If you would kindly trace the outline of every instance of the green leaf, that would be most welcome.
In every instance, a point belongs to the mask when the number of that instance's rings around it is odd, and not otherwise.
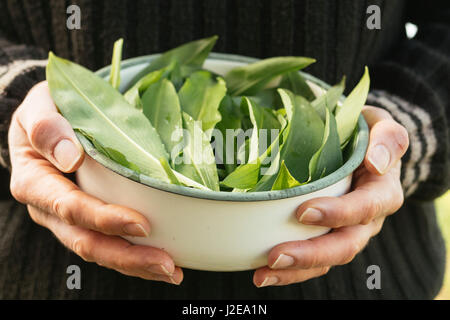
[[[164,145],[169,154],[171,159],[177,156],[171,153],[175,151],[175,147],[182,141],[182,127],[183,129],[181,114],[181,110],[178,96],[173,85],[169,80],[163,78],[153,84],[147,89],[142,97],[143,111],[144,115],[148,118],[153,126],[159,134]]]
[[[298,71],[292,71],[287,73],[283,76],[278,88],[288,89],[294,94],[302,96],[309,101],[313,101],[316,98],[314,94],[304,78]]]
[[[273,167],[273,164],[277,164],[279,161],[279,146],[281,138],[286,130],[285,123],[281,126],[279,133],[268,148],[258,157],[256,162],[250,163],[242,164],[235,170],[229,174],[223,182],[223,185],[237,189],[243,189],[245,190],[254,188],[259,183],[258,179],[263,168],[268,170],[265,171],[276,173],[278,169]],[[272,163],[266,163],[274,154],[276,159],[273,159]],[[269,164],[270,168],[264,168]],[[263,179],[268,176],[264,176]]]
[[[170,180],[172,184],[182,185],[181,184],[181,183],[175,174],[173,170],[165,158],[160,158],[160,162],[162,166]]]
[[[313,156],[309,164],[310,177],[309,181],[314,181],[333,172],[342,166],[343,162],[343,158],[340,146],[339,136],[338,135],[336,121],[330,110],[326,107],[326,118],[325,129],[320,149]]]
[[[140,97],[148,88],[152,84],[160,80],[166,70],[162,69],[160,70],[154,71],[148,74],[142,78],[131,88],[124,94],[124,98],[128,101],[127,102],[134,106],[138,109],[142,109],[143,107],[142,102]]]
[[[355,150],[357,145],[358,139],[358,125],[356,125],[354,131],[349,139],[347,140],[348,142],[343,145],[341,145],[341,148],[343,156],[343,162],[345,163],[351,156]]]
[[[217,81],[213,79],[211,73],[207,71],[197,71],[190,76],[185,82],[179,92],[179,97],[182,110],[190,115],[194,120],[198,120],[202,122],[202,129],[206,132],[214,127],[221,119],[221,115],[218,110],[221,102],[226,92],[226,85],[222,78],[217,78]],[[207,134],[210,138],[211,133]]]
[[[241,113],[239,105],[236,105],[233,99],[229,95],[225,95],[219,106],[219,111],[222,117],[221,121],[217,123],[216,127],[221,133],[222,140],[216,141],[216,156],[225,167],[226,174],[229,174],[235,170],[237,166],[237,139],[235,135],[227,135],[227,130],[236,130],[242,128],[242,120],[243,116]],[[218,148],[220,148],[220,144],[222,144],[222,150],[220,155],[218,155]],[[231,149],[227,151],[227,145]],[[227,162],[226,156],[230,159]],[[228,139],[232,139],[234,141],[228,141]]]
[[[267,191],[271,189],[276,179],[276,173],[271,173],[275,170],[278,171],[281,162],[284,160],[292,175],[296,179],[301,182],[306,181],[309,177],[309,162],[316,151],[320,148],[324,130],[324,125],[320,117],[307,100],[290,92],[280,88],[278,91],[285,106],[288,122],[285,132],[283,132],[283,142],[280,148],[279,155],[279,159],[272,164],[272,170],[270,175],[266,174],[251,191]]]
[[[264,86],[276,77],[288,72],[301,69],[306,67],[315,61],[315,59],[303,57],[275,57],[273,58],[265,59],[260,61],[230,70],[224,77],[230,94],[233,95],[252,95],[264,88]]]
[[[281,130],[281,124],[277,116],[277,114],[274,110],[262,107],[255,103],[251,103],[251,108],[250,117],[253,127],[258,129],[258,140],[259,150],[258,155],[261,155],[270,145],[272,141],[272,136],[273,130]],[[265,134],[265,136],[262,135]]]
[[[111,159],[125,167],[126,167],[135,171],[140,174],[140,169],[134,164],[128,161],[126,157],[121,153],[118,151],[114,149],[109,147],[105,147],[98,141],[92,136],[86,132],[80,129],[76,129],[77,132],[79,132],[89,140],[93,145],[96,149],[98,151],[102,153]]]
[[[360,81],[357,85],[348,96],[343,103],[341,108],[337,109],[336,115],[337,129],[339,134],[340,140],[341,145],[347,142],[353,133],[362,109],[366,101],[370,85],[370,79],[368,69],[366,66],[364,74]]]
[[[122,56],[123,39],[121,38],[114,43],[113,53],[111,67],[110,77],[109,82],[113,88],[118,89],[120,84],[120,67]]]
[[[244,190],[252,188],[258,182],[261,163],[258,157],[255,162],[246,164],[240,166],[223,180],[222,183],[224,185],[236,189],[240,189]]]
[[[285,161],[283,160],[279,171],[271,190],[280,190],[287,189],[295,187],[300,186],[303,184],[299,182],[291,175],[291,174],[286,166]]]
[[[241,145],[237,153],[237,158],[243,163],[252,163],[256,162],[256,161],[259,156],[259,131],[260,127],[259,127],[255,116],[255,112],[254,107],[250,101],[247,97],[243,97],[241,103],[241,109],[247,109],[252,126],[251,131],[251,135],[245,143]]]
[[[331,88],[324,94],[315,99],[311,104],[325,122],[326,115],[326,111],[327,107],[331,112],[334,112],[336,106],[344,91],[345,87],[345,78],[344,76],[340,83],[336,85]]]
[[[183,70],[178,62],[176,62],[173,67],[170,73],[169,78],[176,90],[177,92],[181,88],[184,80]]]
[[[129,105],[122,95],[107,82],[100,78],[90,71],[76,64],[56,56],[50,52],[46,73],[52,98],[63,116],[67,119],[74,129],[84,132],[95,139],[106,150],[114,150],[123,155],[126,161],[135,165],[140,172],[154,178],[170,183],[171,181],[161,163],[160,158],[167,159],[168,157],[160,138],[155,129],[143,114],[143,113]],[[206,189],[205,187],[179,174],[175,173],[180,181],[187,185],[199,188]]]
[[[194,120],[191,116],[184,112],[183,111],[184,126],[188,134],[184,136],[183,158],[175,160],[175,167],[177,171],[214,191],[219,191],[219,180],[213,151],[209,139],[202,130],[200,122]]]
[[[136,75],[130,83],[128,87],[132,86],[144,76],[153,71],[158,70],[167,66],[176,61],[180,66],[186,66],[191,68],[186,69],[185,75],[189,74],[192,71],[201,67],[215,44],[218,38],[216,35],[211,37],[189,42],[170,50],[164,53],[153,61],[143,70]]]
[[[262,107],[275,110],[282,106],[281,99],[280,101],[279,96],[275,88],[268,88],[270,89],[265,89],[258,92],[248,97],[251,101]]]

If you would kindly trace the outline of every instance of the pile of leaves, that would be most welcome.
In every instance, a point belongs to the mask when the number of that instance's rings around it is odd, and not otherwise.
[[[51,94],[61,114],[69,121],[73,128],[91,141],[95,148],[116,162],[141,174],[173,184],[213,191],[249,192],[287,189],[320,179],[341,167],[355,140],[358,118],[367,97],[370,82],[367,67],[361,80],[345,100],[341,101],[346,79],[325,91],[317,92],[299,71],[316,61],[306,57],[276,57],[233,68],[222,77],[211,71],[204,69],[203,65],[217,39],[216,36],[188,43],[164,53],[155,59],[119,92],[120,69],[123,41],[119,39],[114,46],[109,82],[83,67],[50,53],[46,72]]]

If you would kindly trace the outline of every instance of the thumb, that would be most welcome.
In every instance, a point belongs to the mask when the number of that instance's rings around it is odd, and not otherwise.
[[[29,141],[34,150],[44,157],[60,170],[67,173],[77,170],[83,161],[84,155],[83,149],[69,123],[58,111],[51,97],[47,82],[45,81],[38,84],[32,88],[23,102],[17,115],[19,121],[26,133]]]
[[[388,112],[380,108],[368,106],[363,108],[363,114],[367,122],[370,129],[370,134],[368,150],[364,162],[367,169],[374,174],[381,175],[385,174],[389,169],[395,166],[405,153],[409,144],[408,134],[405,128],[395,121]]]

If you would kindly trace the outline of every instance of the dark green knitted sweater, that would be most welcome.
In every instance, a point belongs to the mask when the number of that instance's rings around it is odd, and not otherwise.
[[[0,298],[249,298],[253,299],[356,298],[361,299],[384,298],[433,298],[441,287],[445,265],[445,250],[431,201],[448,189],[449,172],[450,58],[450,9],[446,1],[280,0],[199,0],[129,1],[0,0],[0,162],[4,168],[0,170]],[[185,270],[184,282],[179,287],[129,277],[82,260],[62,246],[49,231],[33,223],[23,205],[17,203],[9,193],[9,161],[7,143],[7,132],[11,115],[33,84],[44,78],[42,59],[46,59],[48,50],[95,70],[109,64],[113,42],[121,36],[125,39],[124,58],[164,51],[182,43],[217,33],[220,38],[214,50],[256,57],[287,55],[313,56],[318,61],[307,71],[329,83],[337,83],[344,73],[348,78],[348,88],[353,87],[362,73],[364,65],[369,65],[373,82],[369,103],[386,109],[409,130],[411,146],[403,161],[402,182],[407,202],[397,213],[387,219],[382,230],[350,264],[333,268],[326,276],[301,283],[283,287],[256,288],[252,283],[252,272],[218,273]],[[80,265],[82,273],[82,290],[68,290],[66,286],[66,267],[72,264]],[[81,9],[81,30],[67,30],[66,25],[68,4],[77,4]],[[377,264],[381,270],[381,290],[368,290],[366,268]],[[366,24],[368,6],[373,4],[381,8],[381,29],[370,30]],[[407,20],[417,24],[420,30],[414,39],[406,39],[404,27]]]

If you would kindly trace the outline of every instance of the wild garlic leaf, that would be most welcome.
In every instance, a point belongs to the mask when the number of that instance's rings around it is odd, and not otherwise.
[[[171,154],[176,151],[175,147],[181,142],[183,136],[182,131],[183,127],[182,122],[180,105],[177,93],[173,85],[169,80],[163,78],[153,84],[147,89],[142,97],[143,111],[144,114],[149,120],[158,133],[171,159],[175,158],[178,154]]]
[[[223,180],[222,183],[224,185],[231,188],[245,190],[249,189],[255,186],[258,181],[261,164],[259,158],[257,158],[256,161],[257,162],[249,163],[240,166]]]
[[[178,92],[182,85],[184,80],[182,68],[178,62],[175,62],[175,63],[169,75],[169,79],[172,83],[175,88],[176,91]]]
[[[309,177],[309,162],[316,151],[320,148],[324,130],[324,124],[320,117],[307,100],[300,96],[295,95],[284,89],[278,89],[279,93],[284,104],[286,111],[288,122],[285,132],[283,132],[283,142],[280,148],[278,163],[273,164],[273,168],[278,170],[281,162],[284,160],[292,175],[295,179],[301,182],[306,181]],[[276,178],[278,171],[268,175],[266,174],[258,183],[252,191],[266,191],[271,190]]]
[[[341,145],[345,144],[351,136],[354,131],[356,125],[362,109],[366,101],[370,85],[370,81],[369,72],[367,67],[365,67],[365,71],[363,76],[360,81],[357,85],[347,97],[344,101],[342,105],[336,113],[337,130],[338,130]]]
[[[171,181],[161,163],[161,159],[168,159],[168,155],[160,138],[156,131],[144,114],[127,103],[123,96],[108,83],[83,67],[54,55],[50,51],[46,74],[52,97],[59,110],[75,130],[79,130],[94,138],[105,150],[112,149],[123,155],[128,163],[132,163],[145,175],[170,183]],[[192,180],[174,172],[180,182],[186,185],[202,189],[208,189]]]
[[[160,70],[154,71],[148,74],[142,78],[131,88],[124,94],[124,97],[127,101],[129,103],[138,109],[142,110],[143,106],[140,96],[148,89],[148,87],[152,84],[160,80],[166,70],[162,69]]]
[[[284,159],[281,164],[280,169],[273,185],[271,190],[279,190],[288,189],[302,185],[302,183],[298,182],[291,174],[286,166]]]
[[[241,103],[241,109],[245,108],[248,112],[251,123],[252,123],[251,134],[247,142],[241,145],[238,151],[238,159],[243,163],[256,163],[257,159],[259,156],[259,130],[262,127],[259,127],[255,116],[256,112],[253,105],[247,97],[243,97]],[[242,152],[244,155],[242,156]]]
[[[331,111],[326,107],[326,116],[325,129],[320,149],[318,150],[310,160],[309,167],[310,176],[309,181],[314,181],[333,172],[342,166],[343,160],[337,128],[336,121]]]
[[[260,183],[259,178],[261,174],[265,174],[261,180],[271,175],[275,174],[278,170],[277,166],[279,161],[279,153],[282,136],[284,135],[286,128],[286,122],[284,122],[281,127],[279,133],[268,148],[258,157],[257,162],[242,164],[238,167],[226,177],[222,184],[229,187],[237,189],[252,189]],[[240,181],[246,181],[244,183]]]
[[[82,130],[78,129],[75,130],[80,133],[90,141],[97,151],[101,152],[102,153],[111,159],[125,167],[126,167],[135,171],[140,174],[140,169],[134,164],[128,161],[125,155],[114,149],[109,147],[105,147],[92,136],[86,132]]]
[[[277,109],[282,106],[281,99],[280,101],[279,96],[276,90],[276,88],[269,88],[260,91],[248,97],[250,100],[260,106],[270,109]]]
[[[345,87],[345,78],[344,76],[340,83],[330,88],[328,91],[311,102],[311,104],[325,122],[326,116],[326,111],[327,107],[333,113],[336,107],[336,106],[344,91]]]
[[[230,70],[224,77],[230,94],[235,96],[240,95],[251,95],[256,93],[262,89],[267,84],[276,77],[288,72],[301,69],[306,67],[315,61],[315,59],[304,57],[276,57],[266,59],[250,64]]]
[[[208,130],[214,129],[215,125],[221,120],[221,115],[218,109],[221,102],[226,92],[226,85],[222,78],[213,79],[213,78],[210,72],[201,70],[194,73],[187,79],[178,93],[182,110],[190,115],[194,120],[198,120],[202,122],[202,127],[203,131],[208,132]],[[211,138],[211,132],[207,135]]]
[[[228,174],[235,170],[237,166],[236,162],[237,154],[236,146],[237,142],[235,135],[227,134],[227,130],[233,131],[242,128],[242,116],[239,105],[236,105],[233,99],[229,95],[225,95],[219,106],[219,111],[222,117],[221,121],[217,123],[216,128],[220,131],[222,139],[215,141],[216,151],[216,159],[223,163],[227,175]],[[222,144],[222,150],[221,155],[218,149]],[[234,141],[227,141],[231,139]],[[229,150],[226,149],[228,145]]]
[[[183,150],[182,159],[175,159],[175,169],[182,174],[214,191],[219,191],[219,181],[214,154],[209,139],[202,130],[200,121],[196,121],[187,113],[183,112],[183,118],[184,128],[187,131],[183,141],[184,146]]]
[[[137,82],[144,76],[153,71],[158,70],[167,66],[174,62],[178,63],[180,67],[185,66],[190,68],[181,68],[186,70],[184,76],[188,75],[195,70],[201,68],[204,62],[218,38],[216,35],[211,37],[202,39],[186,43],[180,46],[165,52],[160,56],[154,60],[143,70],[136,75],[130,83],[129,87],[133,86]]]
[[[302,96],[309,101],[313,101],[316,97],[309,86],[306,81],[301,74],[297,71],[292,71],[285,74],[282,78],[280,83],[277,87],[290,90],[294,94]]]
[[[118,90],[120,85],[120,67],[122,56],[123,39],[121,38],[114,43],[113,53],[111,66],[110,77],[109,81],[112,87]]]
[[[255,127],[258,128],[258,138],[259,150],[258,155],[261,155],[270,145],[275,138],[277,132],[281,131],[281,124],[277,116],[277,114],[274,110],[262,107],[255,103],[251,103],[251,109],[250,118],[254,128]]]

